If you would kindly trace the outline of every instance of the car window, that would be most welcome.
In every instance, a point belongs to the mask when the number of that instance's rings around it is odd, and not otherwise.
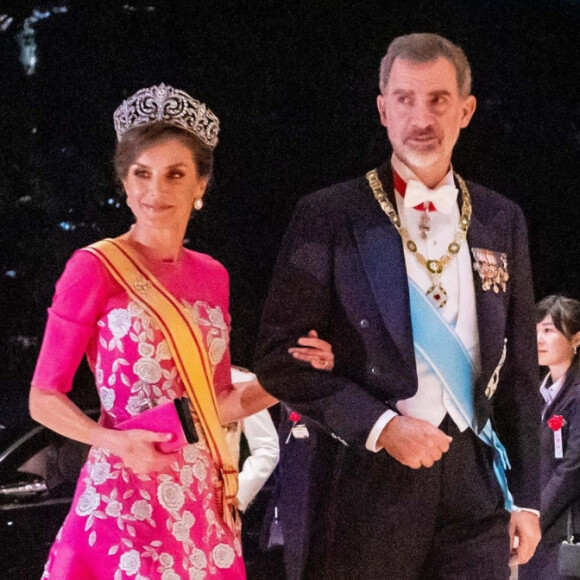
[[[89,449],[88,445],[71,440],[41,426],[36,425],[19,437],[0,453],[0,480],[9,477],[12,481],[17,473],[30,474],[44,479],[49,490],[55,489],[65,485],[69,487],[75,484],[80,470],[86,459]]]

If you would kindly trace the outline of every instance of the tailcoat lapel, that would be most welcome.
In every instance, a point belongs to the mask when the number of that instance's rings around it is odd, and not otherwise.
[[[503,300],[491,290],[484,291],[478,274],[473,270],[475,290],[477,317],[480,342],[481,364],[482,369],[480,383],[485,389],[501,358],[506,330],[506,324],[507,312]],[[471,222],[467,237],[471,260],[473,264],[472,248],[477,248],[497,250],[497,241],[504,233],[494,231],[493,227],[485,219],[484,208],[475,203],[472,195],[473,213]],[[467,184],[471,192],[473,195],[471,184]]]
[[[574,392],[580,382],[576,374],[578,371],[577,367],[572,366],[568,371],[563,385],[552,401],[547,405],[543,411],[542,415],[543,421],[555,414],[561,414],[562,410],[565,408],[569,398],[574,396]]]
[[[386,328],[399,350],[410,372],[415,372],[416,368],[411,327],[408,282],[402,244],[398,233],[375,200],[371,189],[365,179],[359,202],[354,205],[352,214],[354,234],[364,269],[372,289],[374,299],[380,311]],[[473,271],[481,357],[481,373],[479,388],[484,391],[501,358],[503,352],[507,312],[503,300],[491,290],[483,291],[478,273]],[[485,214],[485,208],[474,200],[472,194],[473,213],[467,239],[471,255],[471,247],[498,250],[498,241],[505,234],[495,230]],[[392,173],[388,163],[379,168],[379,175],[385,191],[394,204]],[[473,187],[469,183],[470,193]]]
[[[365,272],[386,328],[397,347],[410,372],[414,373],[416,369],[410,317],[408,282],[401,240],[399,235],[374,198],[372,191],[365,178],[360,203],[355,206],[353,214],[353,230]],[[393,189],[392,178],[380,177],[386,192]]]

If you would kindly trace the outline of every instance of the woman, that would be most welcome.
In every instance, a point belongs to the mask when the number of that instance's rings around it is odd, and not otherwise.
[[[580,302],[561,296],[547,296],[537,306],[537,331],[539,364],[550,369],[539,390],[546,403],[542,414],[541,473],[541,507],[540,518],[542,538],[532,559],[518,570],[520,580],[556,580],[566,578],[558,573],[558,552],[560,543],[566,539],[568,514],[571,509],[577,526],[576,530],[580,531],[580,365],[578,361],[577,348],[580,343]]]
[[[244,579],[245,575],[234,507],[238,481],[221,426],[275,403],[254,380],[232,390],[229,349],[228,278],[226,270],[211,257],[184,249],[182,240],[193,209],[200,209],[211,171],[220,122],[204,104],[171,87],[161,85],[139,91],[119,106],[114,117],[118,141],[114,165],[137,223],[128,232],[113,240],[103,241],[74,253],[58,282],[30,393],[31,417],[63,435],[92,445],[87,462],[82,469],[71,509],[51,551],[43,578],[64,579]],[[162,453],[157,446],[170,440],[172,435],[143,429],[119,430],[114,427],[148,408],[188,394],[199,441],[172,453]],[[67,396],[76,368],[85,352],[93,370],[103,410],[98,424],[89,419]],[[333,358],[326,343],[303,346],[322,365]]]

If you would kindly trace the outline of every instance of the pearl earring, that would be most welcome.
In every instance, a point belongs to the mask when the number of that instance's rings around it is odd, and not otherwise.
[[[198,211],[202,209],[203,207],[203,200],[200,198],[196,198],[193,205],[195,209],[196,210]]]

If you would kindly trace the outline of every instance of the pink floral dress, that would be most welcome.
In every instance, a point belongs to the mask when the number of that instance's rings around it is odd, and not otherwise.
[[[71,509],[51,550],[43,578],[50,579],[164,580],[245,579],[240,541],[221,520],[214,487],[218,477],[201,427],[195,417],[200,441],[176,453],[171,469],[139,476],[108,450],[93,447],[81,472]],[[184,389],[165,341],[155,322],[124,292],[95,257],[80,250],[73,255],[57,285],[33,382],[34,387],[63,392],[70,390],[74,373],[85,352],[93,369],[101,403],[101,424],[109,427],[139,413],[147,402],[159,403],[184,395]],[[168,290],[180,300],[186,312],[196,321],[204,336],[218,392],[231,387],[229,350],[228,277],[224,268],[210,257],[186,250],[179,262],[147,262],[147,266]]]

